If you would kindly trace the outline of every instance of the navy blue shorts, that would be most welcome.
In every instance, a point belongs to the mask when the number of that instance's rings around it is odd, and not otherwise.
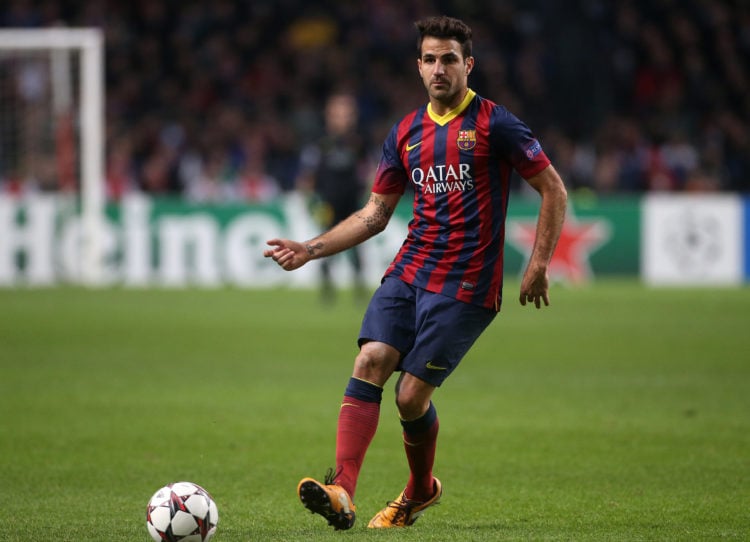
[[[407,284],[397,278],[386,278],[374,294],[364,316],[359,336],[359,346],[371,340],[390,344],[402,354],[397,370],[407,372],[435,386],[440,386],[456,367],[473,344],[497,314],[494,310],[466,303]]]

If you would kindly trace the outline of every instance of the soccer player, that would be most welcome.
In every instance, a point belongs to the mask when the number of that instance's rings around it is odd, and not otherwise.
[[[419,34],[417,66],[430,101],[397,122],[386,139],[370,197],[364,207],[319,236],[302,243],[284,239],[270,239],[264,254],[286,270],[295,270],[312,259],[330,256],[364,241],[383,230],[408,184],[414,189],[413,215],[404,244],[389,266],[364,315],[358,342],[360,349],[342,401],[337,428],[336,465],[322,483],[309,477],[300,481],[297,494],[306,508],[323,516],[336,530],[353,527],[356,510],[353,500],[361,465],[377,428],[383,387],[395,371],[399,373],[395,394],[410,475],[403,492],[370,520],[368,528],[408,527],[443,495],[441,482],[433,474],[439,420],[432,397],[500,309],[502,298],[504,234],[511,168],[516,170],[541,196],[535,244],[520,285],[520,304],[549,305],[548,266],[563,225],[567,196],[564,184],[529,128],[505,108],[478,95],[467,86],[474,63],[470,28],[460,20],[442,16],[416,22]]]

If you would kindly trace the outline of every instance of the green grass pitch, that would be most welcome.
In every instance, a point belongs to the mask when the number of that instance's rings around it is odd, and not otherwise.
[[[356,337],[363,308],[345,291],[334,308],[320,306],[316,292],[277,290],[89,290],[73,288],[0,291],[0,541],[148,541],[144,508],[151,494],[167,482],[189,479],[211,491],[221,511],[215,542],[367,540],[436,541],[568,540],[573,541],[650,540],[750,540],[750,288],[650,289],[631,281],[602,281],[586,288],[552,288],[552,306],[541,310],[518,305],[516,284],[507,284],[504,310],[434,398],[442,425],[435,470],[445,488],[443,501],[406,531],[371,532],[365,527],[370,517],[403,489],[407,473],[391,385],[386,389],[379,431],[368,453],[357,492],[358,522],[351,531],[336,533],[300,505],[294,489],[302,476],[322,477],[333,461],[336,415],[356,350]]]

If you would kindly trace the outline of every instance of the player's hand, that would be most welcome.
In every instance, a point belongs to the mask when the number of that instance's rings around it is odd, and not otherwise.
[[[290,271],[298,268],[305,264],[311,258],[304,245],[301,243],[285,239],[272,239],[266,242],[270,246],[274,248],[264,250],[263,255],[271,258],[281,267],[285,270]]]
[[[543,302],[545,306],[549,306],[549,279],[546,270],[535,270],[528,268],[525,273],[522,280],[519,301],[524,306],[528,303],[533,303],[538,310]]]

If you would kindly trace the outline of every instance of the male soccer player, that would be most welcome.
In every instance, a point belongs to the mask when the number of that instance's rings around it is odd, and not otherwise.
[[[349,529],[354,525],[356,508],[353,501],[361,465],[377,427],[383,386],[395,371],[400,371],[395,392],[410,475],[404,491],[371,519],[368,528],[408,527],[442,496],[442,484],[432,473],[439,423],[432,396],[499,311],[502,298],[504,232],[511,169],[515,169],[541,196],[535,244],[520,286],[520,304],[549,305],[548,267],[564,221],[567,196],[564,185],[529,128],[503,107],[475,94],[468,86],[468,77],[474,65],[470,28],[461,21],[441,15],[415,23],[419,33],[417,66],[430,101],[395,124],[386,140],[368,203],[325,233],[303,243],[273,238],[264,254],[286,270],[297,269],[312,259],[329,256],[362,242],[385,228],[407,184],[414,189],[413,216],[404,242],[372,298],[364,316],[358,341],[360,349],[342,402],[337,427],[336,466],[322,483],[309,477],[300,481],[297,494],[306,508],[323,516],[336,529]]]

